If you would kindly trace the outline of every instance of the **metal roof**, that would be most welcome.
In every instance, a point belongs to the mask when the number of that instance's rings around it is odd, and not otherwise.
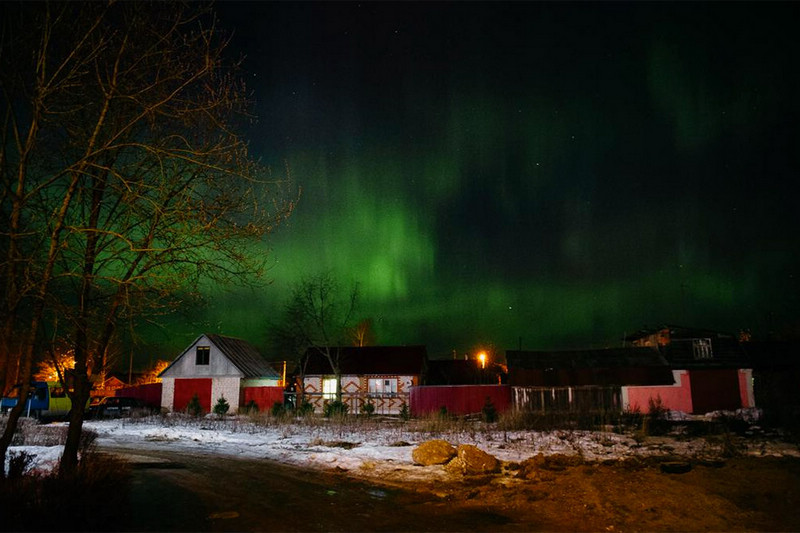
[[[545,369],[550,368],[596,368],[669,366],[667,360],[656,350],[652,348],[627,347],[621,348],[585,350],[551,351],[529,351],[507,350],[506,357],[509,368]]]
[[[206,338],[217,347],[234,366],[247,378],[261,378],[280,379],[280,376],[275,369],[264,360],[256,348],[246,341],[242,339],[215,334],[205,334]],[[197,343],[203,335],[191,342],[190,347],[185,350],[165,369],[158,375],[161,377]]]
[[[338,354],[341,374],[352,375],[419,375],[423,373],[427,359],[427,352],[425,346],[418,345],[410,346],[329,347],[334,358]],[[333,374],[329,361],[320,348],[309,348],[307,355],[308,359],[305,370],[305,375]]]

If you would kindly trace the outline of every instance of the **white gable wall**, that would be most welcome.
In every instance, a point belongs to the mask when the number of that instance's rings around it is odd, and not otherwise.
[[[243,374],[204,334],[184,352],[162,376],[162,408],[168,411],[174,410],[175,379],[212,378],[211,403],[212,409],[220,397],[224,396],[231,408],[229,412],[233,413],[237,411],[240,399],[240,387]],[[196,350],[198,346],[210,346],[209,365],[196,365]]]
[[[232,378],[216,378],[212,380],[211,403],[212,410],[216,404],[220,397],[224,397],[230,407],[229,413],[237,413],[240,399],[240,380],[237,376]]]
[[[227,377],[234,377],[241,378],[244,376],[213,343],[204,335],[203,335],[185,351],[178,361],[165,371],[162,377],[177,378]],[[196,365],[196,346],[210,346],[209,365]]]

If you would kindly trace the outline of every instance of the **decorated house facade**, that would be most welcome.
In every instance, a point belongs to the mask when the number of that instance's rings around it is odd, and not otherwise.
[[[372,403],[377,414],[399,414],[404,405],[409,405],[411,387],[419,385],[427,363],[427,352],[425,346],[372,346],[368,347],[352,347],[310,348],[306,353],[302,383],[304,399],[314,407],[315,412],[322,412],[326,403],[336,400],[337,392],[337,381],[334,365],[338,366],[342,402],[346,404],[350,413],[361,413],[365,404]]]

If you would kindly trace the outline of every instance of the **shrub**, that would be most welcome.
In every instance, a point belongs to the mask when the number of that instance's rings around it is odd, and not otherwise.
[[[498,418],[498,413],[490,397],[486,396],[486,401],[482,409],[482,414],[485,422],[490,423],[496,422]]]
[[[443,405],[439,407],[438,416],[443,419],[444,419],[448,418],[449,414],[447,408]]]
[[[340,400],[335,400],[326,403],[324,407],[323,413],[326,418],[337,416],[341,417],[347,414],[349,406]]]
[[[199,417],[203,413],[203,409],[199,401],[199,398],[197,394],[194,394],[190,401],[187,405],[186,410],[188,414],[194,417]]]
[[[297,415],[304,417],[311,415],[314,411],[314,406],[306,399],[304,397],[302,401],[297,409]]]
[[[213,412],[220,417],[225,416],[229,410],[230,406],[224,396],[220,396],[217,402],[213,408]]]
[[[257,403],[253,400],[251,399],[245,406],[243,411],[247,414],[256,414],[259,412],[259,408]]]
[[[16,453],[10,453],[9,456],[7,477],[10,480],[20,479],[31,465],[35,456],[24,451],[21,451]]]
[[[375,409],[375,405],[370,398],[367,398],[367,399],[362,406],[361,411],[367,415],[367,416],[371,416],[374,413]]]
[[[286,413],[286,409],[282,402],[274,402],[270,410],[270,415],[276,418],[280,418],[284,417]]]
[[[404,421],[408,421],[411,418],[408,406],[405,402],[403,402],[400,409],[399,414],[400,418]]]
[[[661,435],[666,434],[669,430],[670,424],[667,418],[667,414],[668,410],[663,406],[659,395],[655,399],[650,398],[648,402],[649,406],[649,410],[646,418],[642,422],[642,432],[646,435]]]

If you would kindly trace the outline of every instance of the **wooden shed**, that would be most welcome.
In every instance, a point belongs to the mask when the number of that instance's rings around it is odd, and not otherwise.
[[[162,380],[161,407],[169,411],[183,411],[193,396],[197,395],[204,410],[208,413],[220,397],[224,397],[234,411],[244,403],[245,389],[252,388],[270,388],[282,391],[281,377],[261,356],[251,344],[241,339],[214,334],[203,334],[188,346],[159,376]]]

